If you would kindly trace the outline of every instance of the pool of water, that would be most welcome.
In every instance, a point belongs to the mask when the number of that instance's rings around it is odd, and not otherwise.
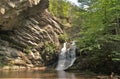
[[[30,79],[97,79],[95,77],[86,75],[83,75],[79,73],[68,72],[62,71],[53,71],[49,70],[41,71],[30,70],[18,71],[9,71],[3,70],[5,71],[0,71],[0,79],[2,78],[7,79],[12,78],[17,79],[21,78],[19,79],[23,78],[21,79],[27,79],[25,78]]]

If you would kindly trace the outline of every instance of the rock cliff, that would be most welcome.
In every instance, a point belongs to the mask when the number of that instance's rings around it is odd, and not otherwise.
[[[0,0],[0,65],[17,66],[33,67],[36,66],[44,66],[48,64],[48,63],[53,57],[55,51],[59,46],[59,35],[63,33],[62,29],[61,28],[61,24],[55,19],[53,17],[49,12],[47,9],[49,5],[49,0]]]

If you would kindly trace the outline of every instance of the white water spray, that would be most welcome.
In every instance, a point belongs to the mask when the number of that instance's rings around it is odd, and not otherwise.
[[[76,49],[75,41],[74,40],[68,49],[67,48],[67,42],[65,42],[62,49],[61,48],[61,53],[59,55],[58,66],[57,64],[56,70],[64,70],[72,66],[74,62],[76,59],[75,51]]]

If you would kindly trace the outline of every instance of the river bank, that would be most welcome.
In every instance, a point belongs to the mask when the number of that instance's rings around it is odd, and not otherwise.
[[[31,67],[19,66],[3,66],[5,67],[1,67],[0,70],[1,71],[6,71],[4,70],[11,71],[18,71],[31,70],[46,70],[48,68],[44,66],[45,67]]]

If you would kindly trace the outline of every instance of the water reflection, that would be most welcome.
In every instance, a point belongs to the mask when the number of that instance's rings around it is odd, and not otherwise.
[[[41,71],[26,70],[27,71],[0,71],[0,79],[2,78],[6,79],[5,78],[7,79],[12,78],[17,79],[21,78],[19,79],[27,79],[25,78],[34,79],[95,79],[97,78],[88,77],[90,76],[80,75],[80,73],[74,73],[62,71],[53,71],[49,70]]]
[[[55,74],[53,74],[48,72],[48,73],[45,71],[1,71],[0,73],[0,77],[3,78],[47,78],[48,76],[48,78],[53,75]]]
[[[64,71],[58,71],[57,75],[58,73],[58,79],[64,78],[65,79],[76,79],[75,76],[75,74],[73,73],[68,73]]]

